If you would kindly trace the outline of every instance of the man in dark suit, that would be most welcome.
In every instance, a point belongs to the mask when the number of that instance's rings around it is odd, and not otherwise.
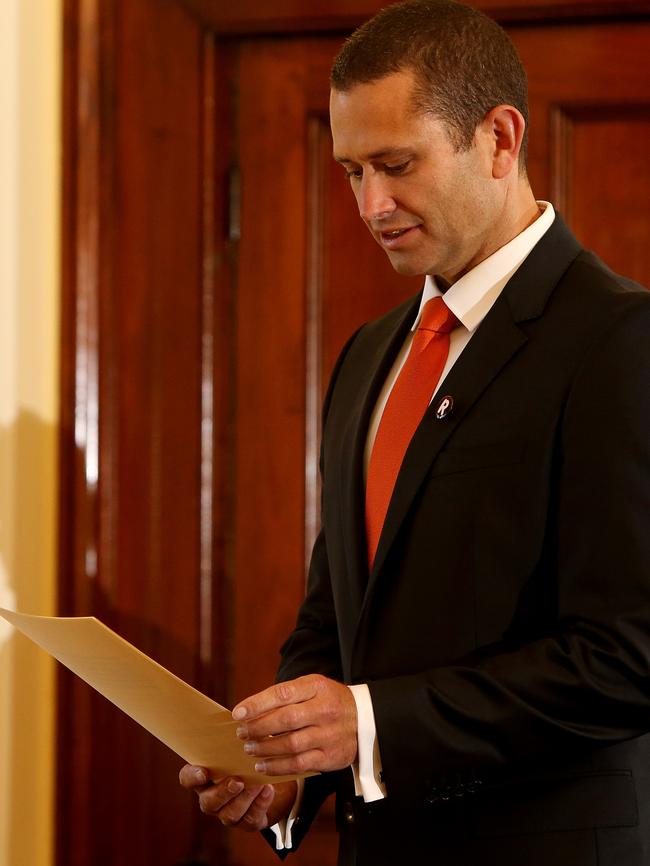
[[[323,527],[313,552],[307,595],[282,655],[278,684],[244,701],[234,711],[246,749],[268,775],[321,771],[301,784],[253,787],[231,778],[210,783],[200,768],[184,767],[180,781],[199,793],[202,807],[228,825],[257,830],[273,825],[282,856],[299,844],[323,798],[336,789],[342,865],[391,866],[400,858],[446,866],[639,866],[650,863],[650,371],[650,294],[612,273],[576,241],[548,203],[535,201],[525,171],[527,110],[525,74],[506,34],[485,16],[450,0],[415,0],[386,8],[347,42],[333,67],[331,108],[334,154],[347,173],[362,217],[398,272],[427,275],[422,295],[358,330],[341,353],[325,402],[322,445]]]

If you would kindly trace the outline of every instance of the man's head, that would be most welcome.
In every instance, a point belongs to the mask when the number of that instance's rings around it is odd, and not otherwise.
[[[408,0],[386,7],[352,34],[344,44],[333,65],[331,76],[332,89],[345,93],[357,84],[374,82],[395,72],[411,69],[415,76],[414,109],[434,115],[447,124],[452,141],[460,151],[471,147],[475,129],[493,107],[507,103],[517,108],[528,125],[527,76],[516,51],[506,32],[495,22],[479,11],[454,0]],[[519,166],[525,172],[527,149],[527,128],[521,147]]]
[[[386,8],[347,40],[333,67],[330,109],[335,159],[342,164],[348,176],[363,220],[398,272],[408,274],[440,274],[452,281],[506,243],[535,218],[537,208],[524,172],[520,170],[520,153],[526,132],[525,75],[512,45],[501,29],[482,14],[451,0],[412,0]]]

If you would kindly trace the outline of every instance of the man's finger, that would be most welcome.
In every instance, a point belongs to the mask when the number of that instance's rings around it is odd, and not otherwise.
[[[204,768],[193,765],[187,764],[182,767],[179,773],[179,781],[182,786],[187,789],[194,789],[206,785],[209,781],[209,777],[207,772]]]
[[[238,721],[254,719],[271,711],[290,704],[302,702],[315,696],[321,678],[317,675],[307,675],[294,680],[276,684],[254,695],[247,698],[235,707],[232,714],[234,719]]]
[[[259,831],[266,828],[269,824],[268,817],[268,812],[274,799],[275,793],[274,789],[272,785],[265,785],[243,816],[242,822],[249,830]]]
[[[323,769],[327,769],[324,765],[324,753],[320,750],[313,750],[296,755],[263,759],[255,763],[256,771],[270,776],[285,775],[301,775],[311,771],[319,772]]]
[[[237,736],[242,740],[261,740],[262,738],[279,736],[288,732],[297,731],[318,723],[318,715],[312,710],[313,704],[303,700],[303,703],[286,706],[267,713],[259,718],[246,722],[242,722],[236,730]]]
[[[199,794],[199,802],[201,810],[206,814],[217,816],[225,826],[233,826],[240,821],[261,790],[261,786],[253,786],[247,789],[240,780],[231,779],[227,782],[223,782],[206,789]],[[235,784],[238,780],[240,784]]]
[[[323,746],[323,732],[313,727],[308,727],[285,735],[270,737],[258,740],[248,740],[243,747],[245,752],[249,755],[263,757],[290,755],[308,751]],[[320,734],[320,741],[316,740]]]

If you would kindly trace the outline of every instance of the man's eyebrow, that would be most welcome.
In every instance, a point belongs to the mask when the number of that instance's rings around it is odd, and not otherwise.
[[[393,158],[410,157],[412,156],[412,150],[405,148],[386,148],[367,155],[364,161],[373,161],[383,159],[389,157]],[[333,153],[333,157],[335,161],[342,164],[355,162],[355,160],[345,156],[340,156]]]

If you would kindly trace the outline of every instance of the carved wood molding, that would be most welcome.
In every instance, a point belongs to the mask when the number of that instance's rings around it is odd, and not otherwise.
[[[232,5],[222,3],[217,0],[178,0],[187,10],[196,15],[218,35],[239,35],[272,33],[346,31],[355,27],[387,5],[383,0],[312,0],[308,4],[303,0],[244,0]],[[503,23],[521,23],[539,20],[556,20],[645,17],[650,16],[650,0],[474,0],[473,4]]]

